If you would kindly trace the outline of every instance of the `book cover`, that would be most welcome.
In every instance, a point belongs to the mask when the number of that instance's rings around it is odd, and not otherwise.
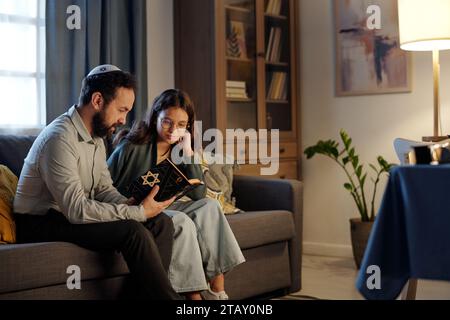
[[[200,182],[193,185],[176,165],[168,159],[165,160],[136,179],[129,187],[129,192],[138,204],[150,193],[154,186],[158,185],[160,188],[154,199],[159,202],[167,200],[175,196],[179,199],[198,186],[204,184]]]

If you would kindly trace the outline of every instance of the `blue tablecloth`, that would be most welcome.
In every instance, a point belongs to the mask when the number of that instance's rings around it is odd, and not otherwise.
[[[450,280],[450,165],[444,165],[440,166],[418,165],[416,166],[403,166],[395,167],[391,172],[379,211],[375,220],[356,283],[357,288],[366,299],[393,299],[397,298],[409,278],[421,279]],[[381,273],[381,289],[369,289],[366,283],[373,271],[367,273],[367,268],[372,265],[379,266]]]

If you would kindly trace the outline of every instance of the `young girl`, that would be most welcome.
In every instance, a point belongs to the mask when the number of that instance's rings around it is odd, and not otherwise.
[[[218,202],[212,199],[205,198],[207,188],[203,185],[196,188],[187,194],[191,201],[176,201],[163,212],[172,217],[175,228],[173,251],[169,272],[169,277],[175,290],[186,295],[188,299],[202,299],[224,300],[228,299],[224,286],[224,274],[239,264],[243,263],[245,259]],[[187,163],[194,163],[191,142],[195,117],[193,105],[189,97],[185,92],[173,88],[164,92],[156,98],[146,119],[134,125],[130,131],[123,131],[118,134],[115,141],[118,145],[108,160],[108,164],[114,184],[123,195],[130,197],[127,188],[134,180],[165,159],[171,157],[171,150],[176,144],[181,144],[183,158],[193,160]],[[203,182],[203,174],[200,165],[183,163],[178,166],[189,179],[198,179]]]

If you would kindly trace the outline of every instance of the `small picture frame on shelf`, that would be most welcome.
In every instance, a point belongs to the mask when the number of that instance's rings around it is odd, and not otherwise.
[[[244,23],[240,21],[236,21],[230,20],[230,30],[229,35],[227,41],[227,55],[228,57],[244,59],[248,59],[246,44],[245,27]]]

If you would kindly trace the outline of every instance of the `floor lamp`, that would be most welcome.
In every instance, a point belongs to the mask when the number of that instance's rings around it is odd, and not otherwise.
[[[423,141],[436,142],[448,138],[448,136],[441,136],[440,115],[440,105],[439,82],[440,77],[439,50],[450,50],[450,0],[398,0],[399,25],[400,37],[400,45],[401,49],[411,51],[433,51],[433,83],[434,83],[433,136],[423,137]]]

